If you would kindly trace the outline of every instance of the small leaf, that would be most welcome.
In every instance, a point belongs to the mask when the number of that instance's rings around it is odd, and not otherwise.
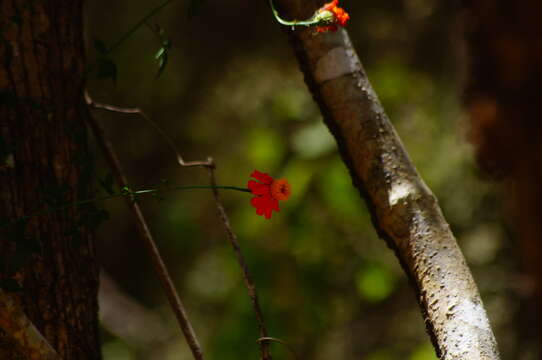
[[[107,55],[109,51],[105,43],[102,41],[98,39],[94,39],[94,46],[97,51],[101,54],[103,55]]]
[[[167,48],[163,47],[161,48],[160,48],[158,52],[155,55],[155,59],[157,59],[157,60],[161,58],[167,50]]]
[[[168,60],[167,51],[162,54],[164,55],[160,57],[159,62],[159,68],[156,75],[155,76],[156,79],[160,77],[165,69]]]
[[[10,279],[6,279],[0,280],[0,289],[1,289],[7,292],[18,292],[22,290],[22,288],[15,279],[8,278]]]
[[[101,58],[98,60],[98,64],[97,77],[99,78],[103,78],[107,79],[109,78],[116,84],[118,70],[117,72],[117,65],[109,58]]]
[[[162,46],[159,50],[155,55],[155,59],[157,59],[159,63],[159,68],[155,77],[156,79],[160,77],[164,70],[168,62],[168,56],[169,50],[171,47],[171,41],[168,39],[163,39],[162,42]]]

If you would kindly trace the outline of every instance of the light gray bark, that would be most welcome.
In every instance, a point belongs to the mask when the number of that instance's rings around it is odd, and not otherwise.
[[[371,211],[377,232],[395,252],[416,291],[425,322],[438,356],[442,359],[494,360],[499,359],[496,341],[493,334],[476,285],[459,247],[439,207],[436,199],[419,175],[370,84],[346,31],[341,29],[335,33],[315,34],[314,28],[290,30],[291,40],[308,85],[324,116],[325,121],[336,139],[343,159],[349,169],[354,184],[366,200]],[[282,10],[287,18],[302,18],[300,12],[311,13],[305,9],[311,4],[302,5],[297,0],[285,5]]]

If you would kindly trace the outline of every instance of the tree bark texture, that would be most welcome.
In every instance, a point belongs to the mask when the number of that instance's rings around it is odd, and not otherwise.
[[[102,214],[92,206],[65,206],[60,210],[50,210],[56,207],[89,198],[92,169],[86,142],[85,117],[89,116],[83,96],[85,71],[82,29],[82,1],[1,0],[0,6],[0,226],[0,282],[17,282],[23,290],[10,294],[18,303],[13,309],[22,309],[27,317],[62,359],[100,359],[97,310],[98,268],[96,261],[92,231]],[[0,359],[32,359],[36,358],[19,338],[20,333],[13,333],[8,326],[0,329]]]
[[[420,177],[370,84],[346,31],[342,29],[334,33],[317,34],[310,28],[293,30],[287,29],[306,81],[324,116],[324,120],[337,141],[341,155],[349,170],[354,184],[367,201],[377,231],[394,251],[414,286],[428,330],[439,358],[449,360],[494,360],[499,358],[496,342],[476,285],[459,247],[439,207],[436,199]],[[281,13],[287,19],[306,19],[322,5],[322,1],[281,1]]]
[[[512,246],[517,248],[524,277],[523,286],[518,289],[522,299],[518,336],[519,340],[517,358],[522,357],[521,352],[536,352],[533,356],[537,358],[542,357],[541,335],[542,331],[542,267],[539,262],[542,251],[542,213],[541,209],[542,197],[542,123],[540,119],[540,85],[542,81],[542,48],[540,44],[542,29],[540,19],[542,4],[539,0],[496,1],[472,0],[464,2],[464,19],[467,48],[468,78],[465,87],[465,105],[470,115],[471,139],[475,146],[479,164],[488,172],[508,179],[504,186],[507,199],[511,207],[517,231],[518,243]]]

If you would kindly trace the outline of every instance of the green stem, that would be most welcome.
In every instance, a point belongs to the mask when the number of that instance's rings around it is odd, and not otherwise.
[[[212,188],[221,189],[232,190],[244,192],[251,192],[249,189],[245,188],[238,187],[232,186],[179,186],[177,187],[165,188],[169,191],[181,190],[200,189],[214,189]],[[131,193],[131,194],[136,195],[152,193],[155,193],[160,191],[163,189],[143,189],[145,190],[140,190],[132,192]],[[123,195],[125,194],[120,194]]]
[[[71,203],[65,204],[57,207],[53,207],[37,211],[28,215],[20,217],[10,222],[6,223],[0,225],[0,229],[6,227],[19,221],[27,220],[35,216],[65,209],[74,206],[84,205],[98,201],[102,201],[126,196],[130,196],[134,198],[139,195],[145,195],[157,193],[161,191],[175,191],[180,190],[203,189],[216,189],[233,190],[243,192],[251,192],[250,189],[232,186],[176,186],[178,187],[155,188],[132,191],[128,189],[127,190],[105,196],[93,198]]]
[[[110,53],[116,49],[151,18],[159,12],[165,7],[175,0],[166,0],[166,1],[152,10],[121,37],[112,45],[111,45],[107,51],[107,53]]]
[[[273,0],[269,0],[275,19],[281,24],[287,26],[308,26],[306,27],[317,25],[321,23],[321,20],[319,19],[316,20],[312,18],[304,21],[292,20],[294,21],[288,21],[281,18],[276,9],[274,5]]]

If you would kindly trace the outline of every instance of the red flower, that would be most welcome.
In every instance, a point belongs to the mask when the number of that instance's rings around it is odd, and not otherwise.
[[[256,209],[256,214],[265,216],[267,219],[271,218],[272,211],[280,212],[278,200],[287,200],[291,193],[291,187],[286,179],[278,179],[276,180],[267,174],[254,170],[251,174],[252,177],[259,181],[249,180],[248,187],[253,195],[257,195],[251,199],[251,203]]]
[[[332,0],[331,2],[327,3],[317,11],[317,14],[326,18],[326,21],[330,23],[329,25],[319,26],[316,28],[317,32],[337,31],[338,25],[344,27],[347,23],[350,18],[349,14],[342,8],[338,6],[339,0]]]

